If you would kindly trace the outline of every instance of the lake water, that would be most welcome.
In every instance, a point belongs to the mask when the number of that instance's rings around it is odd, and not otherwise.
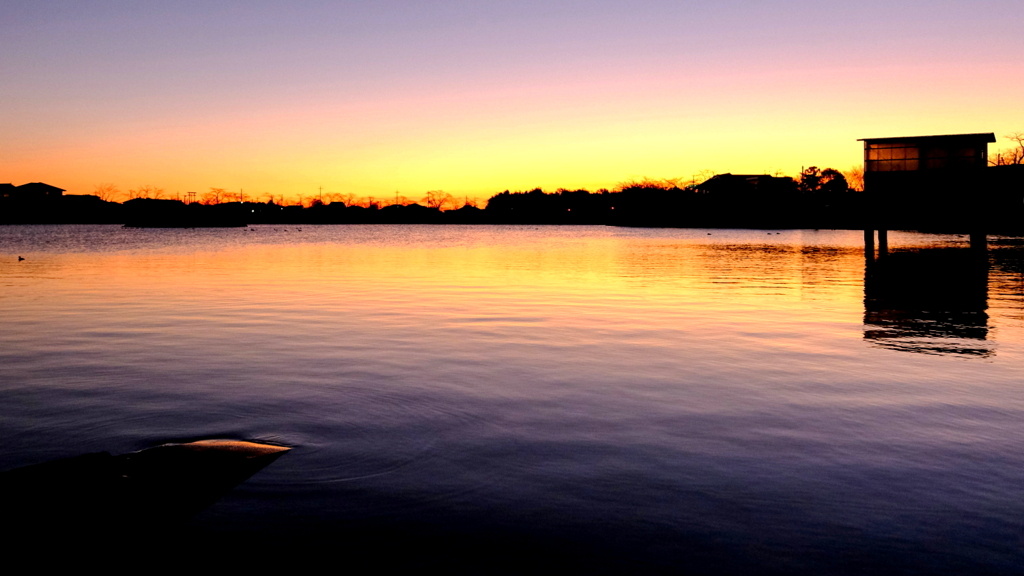
[[[1024,569],[1024,282],[1020,243],[995,238],[980,280],[937,258],[923,260],[967,297],[932,279],[910,295],[883,279],[866,297],[863,233],[855,231],[749,231],[510,226],[256,226],[245,229],[145,230],[106,226],[0,226],[0,470],[100,450],[119,454],[169,442],[205,438],[235,438],[281,444],[295,448],[191,521],[190,538],[240,538],[297,543],[365,560],[376,555],[415,566],[421,553],[434,563],[470,558],[491,569],[562,565],[594,571],[729,573],[1017,573]],[[892,232],[892,262],[913,264],[920,254],[967,253],[966,237]]]

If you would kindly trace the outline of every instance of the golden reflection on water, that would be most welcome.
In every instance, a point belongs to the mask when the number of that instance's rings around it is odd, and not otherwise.
[[[545,309],[545,317],[559,318],[582,306],[596,312],[625,301],[637,308],[669,305],[720,308],[799,308],[802,301],[828,300],[832,307],[857,308],[862,298],[863,263],[856,247],[818,247],[717,244],[624,238],[604,234],[595,239],[542,246],[535,243],[467,246],[349,245],[342,243],[297,243],[142,253],[74,253],[33,255],[28,262],[3,268],[5,285],[26,290],[7,294],[8,298],[40,298],[33,285],[62,295],[51,303],[59,307],[70,300],[102,299],[112,304],[140,301],[222,306],[273,304],[294,309],[382,309],[385,305],[389,312],[441,310],[454,320],[464,313],[475,316],[514,301],[516,309]],[[610,315],[619,316],[622,310],[606,309]]]
[[[644,231],[603,228],[464,228],[442,231],[429,227],[371,227],[374,231],[314,226],[289,232],[263,227],[180,242],[160,242],[140,249],[128,239],[108,250],[36,250],[23,262],[5,262],[0,269],[5,294],[0,300],[9,318],[73,317],[89,310],[111,312],[114,323],[134,315],[150,322],[163,317],[165,330],[188,332],[188,320],[227,318],[240,327],[286,317],[293,324],[280,335],[302,337],[302,324],[340,316],[389,325],[421,324],[557,327],[581,331],[574,338],[584,339],[588,330],[608,339],[610,331],[705,330],[711,337],[726,331],[764,334],[802,332],[801,346],[808,352],[828,347],[832,336],[861,337],[861,319],[865,341],[897,350],[942,352],[944,346],[918,342],[897,330],[897,321],[880,320],[885,313],[865,313],[865,264],[860,232],[784,231]],[[961,347],[961,352],[983,356],[994,354],[993,341],[1020,341],[1021,273],[1010,270],[992,273],[992,306],[985,314],[983,330],[925,330],[916,336],[988,341],[983,347]],[[892,242],[905,248],[956,244],[955,238],[896,233]],[[913,312],[888,312],[891,319]]]

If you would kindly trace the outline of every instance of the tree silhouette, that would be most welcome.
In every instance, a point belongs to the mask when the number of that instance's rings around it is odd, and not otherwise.
[[[117,185],[110,183],[102,183],[94,186],[93,194],[101,199],[101,200],[109,202],[114,200],[122,194]]]
[[[428,191],[426,196],[422,201],[427,207],[442,210],[447,206],[454,206],[455,200],[452,195],[441,190],[434,190],[432,191]]]
[[[715,175],[714,170],[704,169],[692,175],[692,176],[687,185],[688,188],[693,189],[698,185],[706,181]]]
[[[669,178],[657,179],[646,177],[629,179],[621,182],[616,185],[613,190],[619,192],[626,190],[670,190],[676,188],[680,188],[683,182],[683,178]],[[697,176],[693,178],[696,180]]]
[[[134,189],[130,189],[128,192],[129,199],[146,198],[159,199],[163,197],[165,190],[161,188],[151,185],[144,185]]]
[[[989,163],[994,166],[1015,165],[1019,165],[1024,164],[1024,132],[1016,132],[1004,137],[1015,143],[1015,147],[998,152],[989,157]]]
[[[389,198],[382,201],[382,206],[403,206],[408,205],[414,203],[412,200],[396,192],[393,199]]]
[[[203,193],[202,197],[200,202],[205,205],[212,205],[220,203],[223,195],[225,194],[226,190],[222,188],[210,188],[208,192]]]
[[[798,185],[798,189],[804,193],[835,193],[846,192],[849,188],[846,178],[840,171],[830,168],[820,169],[815,166],[811,166],[802,172]]]
[[[846,179],[850,190],[857,191],[864,191],[864,169],[863,165],[854,165],[848,170],[841,172]]]

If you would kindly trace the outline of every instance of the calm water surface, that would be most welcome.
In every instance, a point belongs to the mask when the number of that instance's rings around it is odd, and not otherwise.
[[[920,292],[891,296],[884,280],[866,296],[863,239],[861,232],[618,229],[609,227],[262,226],[213,230],[136,230],[110,226],[1,226],[0,251],[0,470],[100,450],[123,453],[171,441],[216,437],[273,442],[295,449],[198,516],[190,525],[196,537],[303,538],[353,554],[387,542],[394,557],[426,538],[456,556],[466,541],[488,552],[499,567],[507,554],[549,556],[611,571],[725,573],[1015,573],[1024,570],[1024,286],[1019,243],[995,240],[980,281],[938,261],[938,271],[973,296],[948,295],[946,284],[929,280]],[[892,258],[966,251],[966,238],[891,232]]]

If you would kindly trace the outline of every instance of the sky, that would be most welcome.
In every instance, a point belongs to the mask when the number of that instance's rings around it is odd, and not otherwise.
[[[636,178],[691,178],[712,172],[797,174],[805,165],[846,169],[862,163],[862,138],[994,131],[999,140],[990,151],[1009,145],[1003,135],[1024,130],[1024,3],[1019,0],[929,1],[741,0],[522,1],[227,2],[28,2],[5,0],[0,8],[0,182],[44,181],[76,194],[90,194],[99,183],[114,183],[124,191],[146,185],[162,187],[168,195],[223,187],[256,198],[332,193],[419,199],[430,189],[483,199],[503,190],[600,188]]]

